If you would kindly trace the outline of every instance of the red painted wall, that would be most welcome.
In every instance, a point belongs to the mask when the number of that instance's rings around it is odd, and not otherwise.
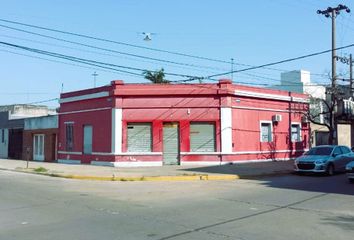
[[[59,120],[59,151],[65,151],[65,127],[64,122],[74,122],[75,139],[74,152],[83,152],[83,125],[88,124],[93,125],[93,152],[111,153],[111,131],[112,121],[111,108],[122,108],[122,151],[127,152],[127,122],[148,122],[152,124],[152,152],[163,152],[162,128],[164,122],[178,122],[180,127],[180,152],[190,152],[190,122],[211,122],[215,124],[216,132],[216,152],[221,152],[220,137],[220,107],[231,107],[233,120],[232,125],[232,148],[234,152],[251,152],[277,150],[283,151],[279,153],[246,153],[226,155],[222,156],[217,154],[181,155],[181,161],[232,161],[277,158],[287,158],[302,153],[294,150],[302,150],[308,147],[308,141],[309,125],[302,123],[302,141],[298,143],[290,143],[289,124],[293,122],[301,123],[301,116],[299,112],[308,110],[308,104],[300,103],[291,103],[287,101],[247,96],[235,96],[235,90],[258,93],[273,94],[289,98],[289,92],[236,85],[232,85],[229,81],[222,80],[219,84],[184,84],[172,85],[164,84],[160,85],[146,84],[124,84],[120,81],[114,81],[111,86],[63,94],[62,99],[105,91],[109,92],[110,96],[93,99],[71,102],[61,104]],[[162,155],[154,156],[125,156],[71,155],[69,159],[80,160],[88,164],[91,160],[106,161],[150,161],[162,161]],[[282,121],[273,125],[274,140],[271,144],[260,142],[260,120],[271,121],[274,114],[282,114]],[[307,95],[290,93],[292,97],[307,99]],[[68,154],[59,154],[59,158],[68,159]]]

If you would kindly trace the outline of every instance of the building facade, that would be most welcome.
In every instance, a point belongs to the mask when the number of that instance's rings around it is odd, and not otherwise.
[[[44,116],[50,114],[56,114],[55,110],[49,109],[45,106],[30,105],[22,104],[17,104],[13,105],[0,106],[0,158],[20,159],[24,159],[23,152],[23,134],[25,122],[25,119],[31,117]]]
[[[328,128],[321,124],[325,123],[326,119],[325,118],[326,114],[318,114],[321,113],[326,112],[326,106],[321,100],[325,101],[327,99],[326,92],[326,87],[315,83],[311,82],[311,75],[309,71],[301,70],[295,70],[293,71],[285,72],[281,73],[280,85],[275,85],[271,86],[272,89],[276,89],[281,90],[307,94],[311,96],[312,100],[310,104],[310,116],[317,116],[313,119],[320,124],[310,123],[311,132],[310,136],[310,140],[311,146],[325,145],[328,144],[329,134]],[[339,142],[345,141],[345,132],[339,132],[338,130]],[[341,130],[343,128],[338,128]]]
[[[61,94],[59,116],[58,161],[65,163],[80,163],[115,166],[157,166],[173,164],[188,165],[203,164],[211,164],[215,165],[238,162],[282,160],[290,159],[301,154],[308,148],[309,138],[309,125],[302,116],[302,112],[307,111],[309,106],[307,95],[276,90],[265,89],[232,84],[230,80],[221,80],[217,84],[125,84],[121,81],[114,81],[108,86]]]
[[[57,145],[58,123],[58,118],[57,114],[52,116],[48,116],[29,118],[24,119],[23,144],[22,155],[24,159],[39,161],[54,162],[57,158]]]

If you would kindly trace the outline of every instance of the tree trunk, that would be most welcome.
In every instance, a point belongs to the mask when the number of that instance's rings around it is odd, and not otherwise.
[[[335,137],[335,129],[331,127],[329,130],[328,143],[330,145],[336,144]]]

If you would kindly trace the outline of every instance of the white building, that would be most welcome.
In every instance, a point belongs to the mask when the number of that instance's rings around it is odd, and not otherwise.
[[[292,71],[281,73],[281,81],[280,85],[275,85],[270,88],[274,89],[283,90],[293,92],[304,93],[309,95],[316,99],[326,99],[326,87],[315,83],[311,83],[311,75],[309,71],[301,70]],[[326,144],[328,137],[328,129],[324,126],[311,123],[311,144],[315,146],[316,145]],[[310,111],[314,113],[319,112],[323,112],[324,104],[315,103],[317,104],[310,104]],[[343,125],[338,125],[338,135],[340,137],[340,132],[345,132],[350,131],[350,125],[348,130],[347,128],[348,126]],[[338,141],[339,144],[349,145],[346,138],[345,139],[339,137]],[[323,123],[325,119],[323,115],[320,115],[318,121],[319,122]]]

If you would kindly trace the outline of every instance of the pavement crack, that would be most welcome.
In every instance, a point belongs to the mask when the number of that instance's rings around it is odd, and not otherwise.
[[[229,223],[240,221],[246,219],[265,214],[288,208],[304,202],[323,197],[324,196],[328,195],[328,193],[322,193],[324,194],[319,194],[312,197],[308,198],[292,203],[288,204],[284,206],[280,206],[267,210],[256,213],[251,214],[241,217],[234,218],[227,220],[208,225],[201,227],[182,232],[161,238],[158,240],[163,240],[170,239],[181,236],[186,235],[191,233],[205,230],[214,227],[222,225]]]
[[[53,205],[53,203],[45,203],[43,204],[35,204],[27,206],[18,207],[5,209],[0,209],[0,211],[4,212],[8,211],[19,210],[33,208],[39,208],[44,206]]]

